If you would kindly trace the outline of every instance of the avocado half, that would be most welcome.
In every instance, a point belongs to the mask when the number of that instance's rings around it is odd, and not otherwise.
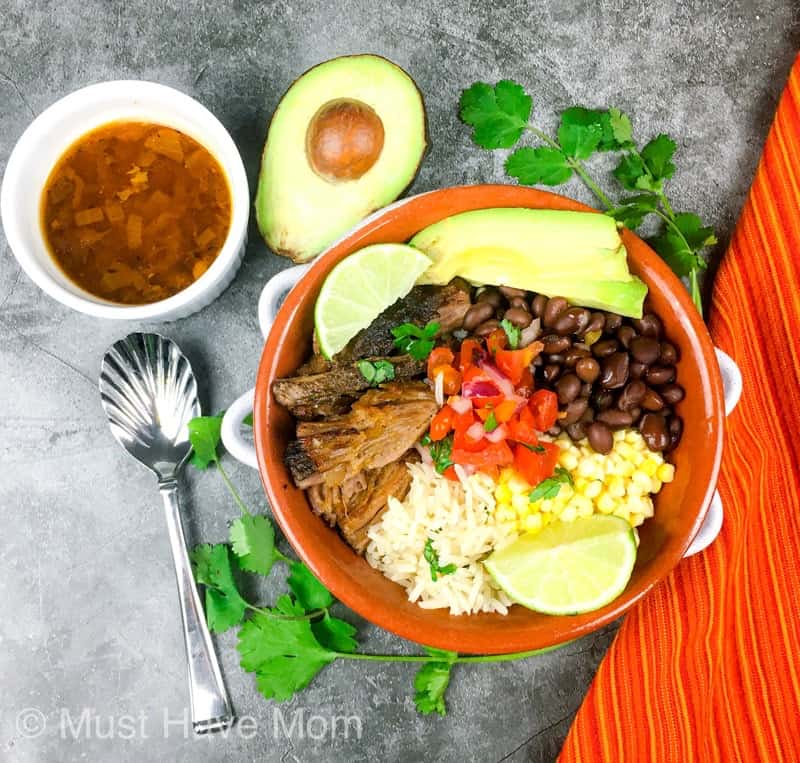
[[[255,204],[257,221],[261,233],[271,250],[296,262],[309,261],[368,214],[396,199],[414,179],[427,145],[426,115],[422,95],[408,73],[385,58],[367,54],[340,57],[317,65],[296,80],[282,98],[272,118],[263,154]]]

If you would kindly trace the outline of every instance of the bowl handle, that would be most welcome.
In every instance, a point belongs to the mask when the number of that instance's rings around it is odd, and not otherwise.
[[[229,408],[222,419],[221,438],[225,448],[232,456],[242,463],[256,469],[258,468],[256,452],[253,444],[243,437],[241,430],[242,420],[253,410],[254,388],[241,395]],[[258,306],[258,317],[260,327],[265,340],[274,321],[281,303],[287,292],[295,285],[308,269],[310,265],[304,264],[282,270],[267,281],[260,296]]]
[[[723,520],[723,507],[719,492],[715,491],[705,519],[698,532],[684,555],[686,557],[691,556],[703,550],[715,540],[721,529]],[[718,348],[715,348],[723,384],[725,413],[726,417],[732,412],[738,403],[742,392],[742,376],[739,368],[730,356]]]

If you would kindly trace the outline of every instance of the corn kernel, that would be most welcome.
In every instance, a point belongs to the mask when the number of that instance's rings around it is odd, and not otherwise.
[[[589,482],[583,493],[586,497],[590,499],[594,499],[598,497],[601,492],[603,488],[603,484],[601,480],[593,480]]]
[[[668,483],[673,481],[675,472],[674,466],[669,463],[663,463],[658,469],[656,473],[657,478],[664,483]]]
[[[643,470],[637,470],[632,476],[632,480],[634,484],[640,487],[643,492],[649,492],[652,484],[651,478]]]
[[[508,480],[507,484],[509,488],[513,493],[517,493],[528,492],[530,488],[527,482],[526,482],[516,475],[514,475]]]
[[[629,524],[630,522],[631,527],[636,527],[640,525],[644,522],[644,516],[641,514],[635,513],[630,515],[628,518]]]
[[[624,439],[629,443],[636,445],[641,443],[641,435],[635,430],[628,430],[624,435]]]
[[[578,464],[577,471],[578,475],[585,478],[594,478],[600,476],[600,472],[594,462],[588,459],[584,459]]]
[[[578,516],[585,517],[590,516],[594,511],[594,506],[591,499],[583,495],[576,495],[572,500],[571,505],[576,509]]]
[[[571,449],[562,451],[558,459],[561,466],[569,471],[571,471],[577,468],[579,462],[577,457]]]
[[[642,464],[639,468],[649,477],[653,477],[658,469],[659,464],[655,459],[651,458],[647,458]]]
[[[574,491],[577,493],[584,493],[587,487],[590,483],[585,478],[579,477],[574,480]]]
[[[513,468],[506,467],[500,472],[499,479],[499,483],[502,484],[506,483],[514,474]]]
[[[577,510],[574,505],[569,505],[562,511],[559,517],[561,521],[566,522],[572,522],[576,520],[578,516]]]
[[[608,481],[606,489],[611,496],[615,498],[622,498],[625,494],[625,485],[623,480],[619,477],[614,476]]]
[[[554,508],[552,499],[544,499],[539,502],[539,510],[543,512],[551,512]]]
[[[510,502],[512,495],[511,491],[507,484],[501,484],[496,487],[495,493],[495,498],[498,503],[506,503]]]
[[[661,490],[662,486],[662,482],[657,477],[653,477],[651,481],[651,485],[650,492],[656,494]]]
[[[613,439],[615,443],[617,443],[625,440],[626,436],[626,430],[621,429],[613,432]]]
[[[598,496],[596,503],[597,508],[601,513],[608,514],[613,513],[616,503],[613,498],[605,491]]]
[[[525,518],[523,525],[525,530],[528,532],[537,532],[542,529],[543,525],[542,516],[537,513],[535,514],[531,514]]]
[[[529,499],[527,495],[523,493],[515,493],[511,499],[511,505],[514,510],[518,512],[523,510],[527,510],[529,502]]]

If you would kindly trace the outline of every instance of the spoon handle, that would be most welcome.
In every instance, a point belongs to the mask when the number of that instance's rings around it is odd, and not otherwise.
[[[176,479],[160,481],[159,488],[164,503],[169,539],[176,573],[187,656],[192,722],[195,733],[202,733],[223,729],[231,725],[234,719],[229,699],[223,683],[221,673],[191,569],[181,518],[178,485]]]

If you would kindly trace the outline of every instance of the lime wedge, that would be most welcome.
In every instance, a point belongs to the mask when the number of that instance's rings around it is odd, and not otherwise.
[[[536,611],[554,615],[576,614],[597,609],[611,602],[625,589],[632,572],[636,557],[636,545],[632,528],[624,519],[609,515],[593,515],[570,523],[554,522],[535,535],[524,535],[508,547],[493,553],[484,563],[496,583],[514,601]]]
[[[358,250],[341,261],[328,275],[322,287],[315,306],[315,326],[322,355],[329,359],[343,348],[361,330],[365,328],[384,310],[409,292],[419,277],[431,264],[431,260],[415,248],[402,244],[376,244]]]

